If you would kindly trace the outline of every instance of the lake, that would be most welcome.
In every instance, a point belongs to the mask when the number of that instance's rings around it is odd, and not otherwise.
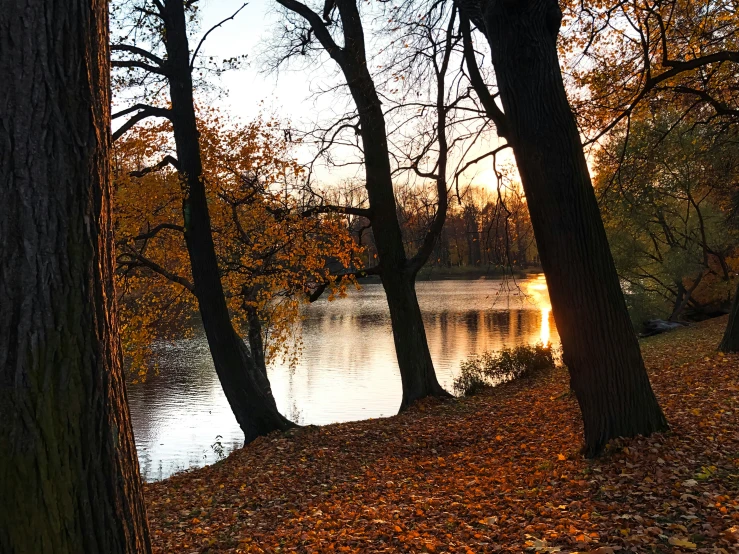
[[[328,301],[325,297],[306,307],[304,320],[300,323],[304,349],[295,368],[278,361],[268,369],[273,392],[281,412],[301,424],[324,424],[395,415],[401,401],[401,383],[396,362],[388,309],[381,284],[364,284],[361,290],[350,290],[346,298]],[[142,475],[146,481],[159,480],[181,470],[213,463],[221,449],[226,453],[241,446],[243,436],[223,394],[212,363],[204,333],[198,332],[194,338],[154,345],[160,373],[149,375],[146,382],[128,385],[128,396]],[[424,319],[430,349],[439,381],[449,390],[462,361],[470,355],[509,346],[550,341],[557,346],[558,341],[543,275],[520,280],[428,281],[417,283],[417,294]]]

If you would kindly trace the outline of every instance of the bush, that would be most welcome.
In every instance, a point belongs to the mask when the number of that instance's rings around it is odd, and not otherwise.
[[[478,393],[484,389],[509,380],[531,376],[544,369],[555,366],[554,354],[551,344],[544,345],[538,342],[535,346],[523,345],[512,348],[505,348],[495,353],[487,352],[470,358],[461,364],[461,373],[454,379],[453,389],[456,394],[470,396]]]

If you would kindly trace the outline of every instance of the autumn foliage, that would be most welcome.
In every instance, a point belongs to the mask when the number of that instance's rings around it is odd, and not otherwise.
[[[260,327],[266,361],[277,355],[293,357],[299,353],[300,338],[294,334],[301,307],[315,287],[328,284],[332,294],[341,294],[348,280],[341,279],[342,271],[359,266],[358,251],[341,216],[334,214],[302,215],[309,203],[296,192],[304,175],[292,157],[275,121],[259,120],[246,125],[226,123],[215,111],[203,112],[200,121],[200,140],[212,227],[222,280],[234,324],[244,337],[248,335],[250,311],[258,316],[250,325]],[[117,285],[121,295],[121,329],[125,351],[134,369],[144,376],[153,340],[180,337],[193,331],[191,316],[197,311],[185,241],[180,176],[173,165],[159,162],[173,151],[169,122],[137,127],[115,144],[115,216],[118,263]]]

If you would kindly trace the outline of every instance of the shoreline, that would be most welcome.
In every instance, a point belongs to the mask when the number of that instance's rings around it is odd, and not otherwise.
[[[725,316],[640,341],[652,384],[672,428],[670,433],[613,441],[602,457],[586,461],[579,453],[582,423],[576,401],[568,392],[566,372],[559,368],[534,378],[509,382],[473,397],[444,401],[426,399],[402,414],[386,418],[302,428],[294,432],[263,437],[216,464],[144,485],[156,552],[322,552],[326,551],[419,552],[503,552],[558,548],[563,552],[662,551],[714,552],[717,546],[732,551],[739,540],[739,481],[736,477],[739,460],[739,355],[721,355],[714,350],[726,321]]]

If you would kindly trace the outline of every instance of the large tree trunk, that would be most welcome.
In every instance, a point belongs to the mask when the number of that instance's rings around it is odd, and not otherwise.
[[[719,351],[728,353],[739,352],[739,283],[737,289],[734,299],[733,299],[727,325],[721,342],[719,346]]]
[[[100,0],[50,0],[33,2],[7,1],[0,12],[0,58],[2,122],[0,129],[0,429],[0,552],[19,554],[139,554],[151,551],[136,453],[122,374],[115,305],[109,169],[110,122],[107,2]]]
[[[502,0],[491,0],[485,4],[483,15],[484,29],[491,47],[492,59],[508,126],[508,139],[513,149],[526,196],[542,266],[546,276],[554,316],[563,347],[563,358],[570,371],[571,381],[582,411],[587,455],[596,455],[610,439],[667,430],[667,423],[652,391],[626,307],[600,215],[574,117],[567,100],[558,62],[556,40],[562,15],[556,0],[523,0],[513,3]]]
[[[199,140],[194,106],[185,13],[182,0],[167,0],[165,7],[166,44],[171,72],[169,76],[172,107],[172,118],[180,173],[183,185],[183,211],[185,227],[185,237],[190,259],[195,290],[203,325],[216,371],[225,394],[248,443],[257,437],[274,431],[291,429],[295,425],[280,414],[277,408],[266,373],[260,371],[250,351],[232,325],[220,277],[220,272],[212,234],[204,181]]]

